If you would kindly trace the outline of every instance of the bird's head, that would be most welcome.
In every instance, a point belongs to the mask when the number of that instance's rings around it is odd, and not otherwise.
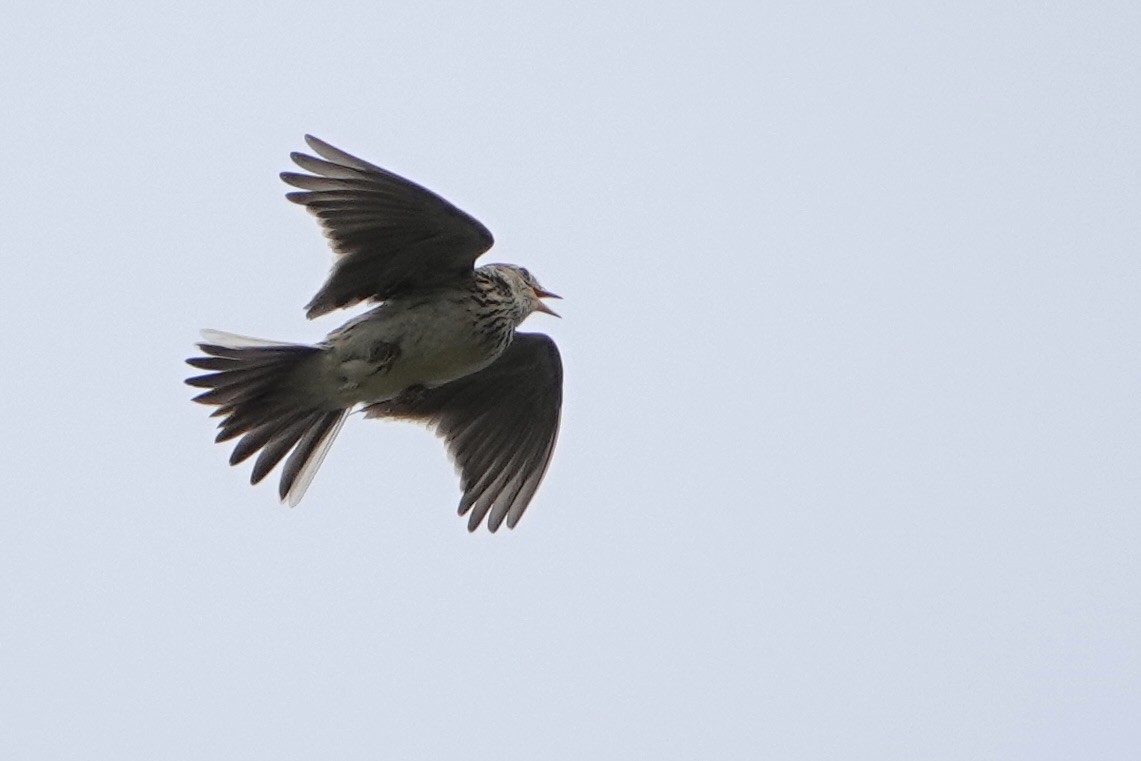
[[[509,288],[511,300],[517,305],[521,313],[519,323],[533,312],[537,311],[546,313],[556,317],[560,316],[541,300],[547,298],[559,299],[561,297],[543,288],[532,274],[525,268],[509,264],[490,264],[480,269],[488,270]]]

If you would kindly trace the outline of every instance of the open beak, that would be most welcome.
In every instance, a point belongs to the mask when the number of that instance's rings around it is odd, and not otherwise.
[[[535,295],[541,299],[544,298],[562,299],[558,295],[540,288],[535,288],[534,291]],[[544,303],[540,301],[535,310],[557,317],[561,317],[561,316]]]

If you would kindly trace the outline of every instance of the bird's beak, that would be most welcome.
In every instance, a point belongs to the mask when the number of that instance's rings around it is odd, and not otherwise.
[[[540,288],[535,288],[534,291],[536,296],[540,298],[547,298],[562,299],[558,295]],[[557,317],[562,317],[544,303],[541,300],[535,310]]]

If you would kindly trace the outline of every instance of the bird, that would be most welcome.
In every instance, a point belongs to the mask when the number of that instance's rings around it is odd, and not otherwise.
[[[210,372],[185,379],[190,386],[203,389],[193,400],[216,408],[211,416],[220,418],[216,443],[237,440],[229,460],[234,466],[256,455],[250,480],[257,485],[282,462],[278,496],[292,507],[300,502],[344,422],[353,411],[374,418],[422,423],[442,438],[459,475],[462,494],[457,511],[474,533],[484,521],[492,533],[504,523],[513,529],[531,501],[550,464],[561,422],[563,367],[555,342],[545,334],[516,331],[536,311],[558,316],[543,299],[559,298],[520,265],[497,263],[475,266],[476,260],[493,246],[493,237],[484,225],[431,190],[306,134],[313,155],[295,151],[289,157],[304,172],[282,172],[280,178],[295,189],[285,197],[315,215],[335,255],[332,271],[305,309],[309,319],[364,302],[372,308],[347,322],[315,345],[270,341],[214,330],[202,330],[201,355],[185,360],[192,367]]]

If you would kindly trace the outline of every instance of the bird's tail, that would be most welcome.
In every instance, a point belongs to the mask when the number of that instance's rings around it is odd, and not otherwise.
[[[241,436],[230,458],[230,464],[240,463],[259,451],[251,476],[251,483],[257,484],[288,454],[281,476],[279,491],[281,499],[293,506],[300,501],[342,425],[348,410],[331,408],[308,390],[317,372],[321,347],[271,342],[215,331],[203,331],[204,342],[197,345],[205,355],[186,360],[191,366],[212,372],[187,379],[188,385],[208,389],[193,400],[218,407],[211,416],[222,418],[216,441],[223,442]]]

